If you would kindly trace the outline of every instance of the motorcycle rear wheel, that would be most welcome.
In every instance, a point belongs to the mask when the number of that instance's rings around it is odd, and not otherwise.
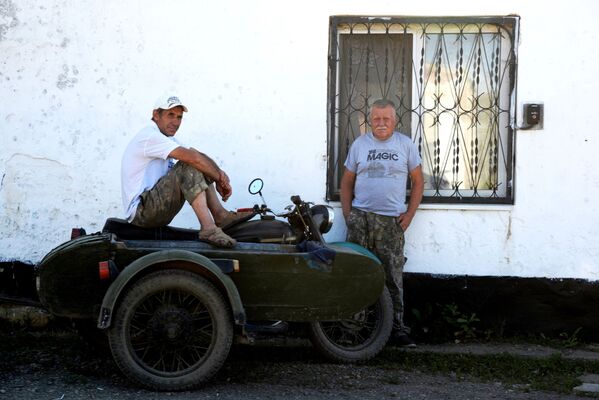
[[[391,333],[393,324],[393,310],[391,298],[386,286],[376,303],[355,314],[350,318],[338,321],[323,321],[311,323],[309,327],[310,340],[319,353],[330,361],[348,363],[366,361],[376,356],[385,346]]]

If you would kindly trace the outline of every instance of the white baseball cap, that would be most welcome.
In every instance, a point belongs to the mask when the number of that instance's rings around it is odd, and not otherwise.
[[[163,95],[156,100],[154,107],[154,109],[161,109],[168,110],[177,106],[181,106],[184,112],[188,112],[187,107],[183,105],[178,96],[170,95]]]

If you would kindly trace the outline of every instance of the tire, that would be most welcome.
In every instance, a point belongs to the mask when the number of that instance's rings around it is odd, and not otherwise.
[[[309,327],[310,340],[318,352],[330,361],[348,363],[366,361],[376,356],[385,346],[391,333],[393,324],[393,310],[391,298],[386,286],[377,302],[347,319],[339,321],[323,321],[311,323]]]
[[[134,283],[124,295],[113,317],[113,322],[108,332],[110,346],[115,362],[126,376],[143,386],[153,390],[174,391],[194,388],[210,379],[223,365],[231,348],[233,336],[233,326],[230,308],[219,291],[207,280],[191,272],[176,270],[165,270],[150,274]]]

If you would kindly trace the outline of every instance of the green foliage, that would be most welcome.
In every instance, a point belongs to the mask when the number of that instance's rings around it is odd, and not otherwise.
[[[582,343],[579,337],[582,327],[578,327],[574,332],[570,333],[566,332],[562,332],[556,337],[552,337],[543,333],[539,333],[540,344],[546,345],[554,347],[565,348],[572,348],[579,347]]]
[[[483,337],[488,339],[493,336],[493,332],[489,331],[482,332],[478,327],[480,320],[476,313],[469,313],[461,311],[455,303],[441,305],[437,303],[433,305],[427,302],[422,310],[412,309],[413,325],[414,330],[428,341],[433,342],[441,342],[449,340],[457,342],[471,341]]]
[[[563,341],[563,346],[566,348],[572,348],[576,347],[580,345],[580,341],[579,340],[578,335],[582,328],[583,327],[579,327],[570,335],[565,332],[560,333],[560,337]]]
[[[466,314],[461,312],[456,304],[447,304],[442,312],[443,318],[448,325],[453,328],[453,336],[456,343],[467,340],[472,340],[477,338],[477,329],[475,325],[481,320],[476,315],[476,313]]]

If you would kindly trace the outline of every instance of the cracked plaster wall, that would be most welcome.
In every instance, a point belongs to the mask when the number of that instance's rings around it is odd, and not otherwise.
[[[419,4],[384,1],[370,4],[355,0],[335,0],[310,7],[271,0],[213,2],[184,0],[173,3],[153,1],[0,0],[0,243],[0,260],[39,261],[48,250],[68,239],[72,226],[82,226],[89,232],[99,231],[106,217],[121,216],[119,169],[121,153],[130,136],[148,122],[153,101],[159,92],[175,89],[189,108],[178,136],[182,141],[211,155],[232,177],[235,193],[227,207],[245,207],[257,201],[245,192],[249,179],[259,175],[266,180],[264,194],[271,207],[282,210],[293,193],[317,202],[324,202],[326,177],[326,117],[328,22],[329,15],[520,15],[522,38],[519,46],[518,101],[543,101],[545,105],[544,131],[517,132],[516,205],[503,207],[422,206],[407,234],[408,271],[447,274],[535,276],[599,279],[599,209],[599,175],[594,161],[599,150],[596,135],[597,117],[587,111],[574,116],[574,111],[587,110],[599,88],[596,72],[599,55],[591,50],[599,38],[593,27],[599,8],[596,2],[580,0],[545,8],[540,1],[469,2],[464,0],[449,3],[438,0]],[[197,226],[188,207],[175,221],[176,226]],[[329,240],[342,240],[346,230],[339,214]],[[573,9],[581,10],[576,19],[563,19]],[[555,36],[555,25],[565,34]]]

